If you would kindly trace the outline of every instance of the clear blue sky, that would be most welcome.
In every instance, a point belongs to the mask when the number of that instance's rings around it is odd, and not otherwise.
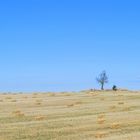
[[[99,85],[96,83],[95,78],[102,70],[106,70],[109,77],[109,83],[105,88],[110,88],[114,84],[120,87],[132,89],[140,89],[140,7],[140,0],[69,0],[4,0],[0,2],[0,91],[69,91],[86,89],[91,88],[99,88]]]

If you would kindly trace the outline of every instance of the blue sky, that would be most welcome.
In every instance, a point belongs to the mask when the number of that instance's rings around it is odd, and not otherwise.
[[[96,82],[95,79],[102,70],[106,70],[109,77],[109,84],[105,87],[110,89],[114,83],[119,87],[133,89],[140,89],[140,54],[139,56],[140,48],[140,2],[136,0],[69,0],[6,0],[4,1],[0,1],[0,91],[55,91],[72,91],[93,88],[99,88],[99,86]]]

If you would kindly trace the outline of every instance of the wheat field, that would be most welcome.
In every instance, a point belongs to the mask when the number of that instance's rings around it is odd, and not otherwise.
[[[61,93],[34,93],[30,94],[20,93],[10,94],[12,93],[6,93],[0,94],[0,140],[94,140],[98,139],[105,140],[140,140],[140,92],[124,91],[83,91],[78,93],[69,93],[65,92]]]

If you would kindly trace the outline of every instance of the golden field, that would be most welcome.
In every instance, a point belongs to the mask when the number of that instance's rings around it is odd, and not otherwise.
[[[16,94],[0,94],[0,140],[100,140],[140,140],[140,92],[124,91],[84,91],[77,93],[40,93],[26,94],[22,93]]]

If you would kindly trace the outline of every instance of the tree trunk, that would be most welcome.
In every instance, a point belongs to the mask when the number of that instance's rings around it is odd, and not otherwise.
[[[102,82],[101,86],[101,90],[104,90],[104,84]]]

